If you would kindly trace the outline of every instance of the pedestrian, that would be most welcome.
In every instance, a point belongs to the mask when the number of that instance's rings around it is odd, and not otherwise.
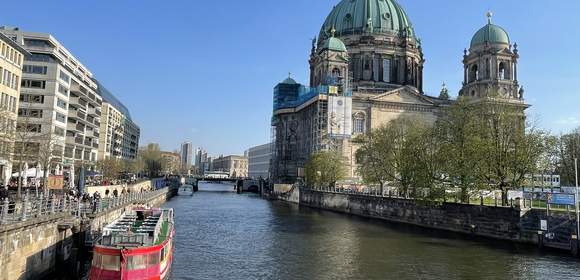
[[[7,197],[8,199],[8,191],[6,187],[5,188],[4,183],[0,183],[0,203],[2,203]]]

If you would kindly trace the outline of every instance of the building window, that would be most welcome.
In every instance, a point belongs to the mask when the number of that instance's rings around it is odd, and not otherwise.
[[[23,102],[32,103],[36,103],[40,104],[44,102],[44,96],[42,95],[23,94],[22,94],[20,96],[20,101]]]
[[[59,83],[58,86],[58,92],[66,96],[68,96],[68,88],[63,85]]]
[[[56,121],[58,121],[62,123],[65,123],[66,122],[66,118],[65,115],[62,114],[57,112],[56,115]]]
[[[391,60],[389,59],[383,59],[383,81],[389,83],[391,82]]]
[[[35,80],[31,80],[25,79],[27,80],[22,80],[21,85],[24,88],[45,89],[46,87],[46,81]]]
[[[42,62],[52,62],[54,61],[51,55],[38,53],[31,53],[31,54],[28,59],[29,61]]]
[[[65,130],[62,128],[55,126],[54,129],[54,133],[59,136],[63,136],[63,138],[65,134]]]
[[[24,73],[33,74],[39,74],[43,75],[47,74],[47,66],[26,65],[25,65],[23,67],[23,71]]]
[[[21,108],[19,109],[18,110],[18,116],[21,117],[42,118],[43,114],[43,111],[39,109],[27,109]]]
[[[478,80],[479,78],[478,66],[475,64],[471,67],[470,78],[470,82],[474,82]]]
[[[63,100],[59,98],[57,100],[57,106],[61,108],[66,110],[67,108],[67,103]]]
[[[499,68],[498,66],[499,72],[498,71],[499,76],[499,79],[503,80],[506,79],[506,72],[505,65],[502,61],[500,64],[499,62]]]
[[[365,116],[364,114],[359,112],[360,113],[355,114],[353,118],[353,130],[354,134],[361,134],[365,133],[366,129],[366,123]]]
[[[40,133],[42,128],[41,124],[26,124],[18,123],[17,126],[17,131],[22,132],[27,132]]]
[[[50,47],[50,45],[47,40],[29,39],[24,39],[24,44],[27,46],[47,47]]]
[[[70,83],[70,76],[62,71],[61,70],[59,76],[61,80],[65,81],[67,84]]]

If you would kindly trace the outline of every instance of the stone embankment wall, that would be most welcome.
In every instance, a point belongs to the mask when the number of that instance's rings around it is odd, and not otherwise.
[[[285,201],[298,204],[300,203],[300,189],[297,185],[285,184],[275,184],[273,188],[272,192],[270,195],[272,199],[282,200]]]
[[[0,227],[0,279],[40,279],[49,273],[54,270],[60,260],[68,260],[71,254],[73,239],[73,231],[71,227],[63,226],[63,222],[67,222],[64,215],[60,217],[52,215],[51,219],[36,219]]]
[[[453,203],[432,203],[414,200],[351,194],[344,194],[318,191],[301,188],[299,192],[299,203],[306,206],[361,216],[381,219],[389,221],[483,237],[526,243],[570,251],[574,254],[578,254],[576,242],[570,238],[576,231],[575,217],[570,213],[563,212],[559,213],[553,212],[548,216],[545,209],[522,209],[515,207],[501,207],[470,205]],[[540,220],[547,220],[549,226],[548,231],[542,231],[540,227]]]
[[[57,271],[66,271],[72,274],[76,269],[76,255],[78,244],[84,243],[84,230],[99,229],[119,217],[128,206],[111,209],[106,212],[80,219],[71,215],[53,215],[48,218],[38,217],[21,222],[7,225],[0,225],[0,280],[25,279],[40,279]],[[156,196],[142,202],[152,206],[160,206],[174,195],[174,190],[167,188]],[[153,180],[140,183],[149,186],[155,184]]]
[[[509,240],[519,240],[519,227],[520,211],[513,208],[501,207],[492,207],[449,203],[435,204],[413,200],[359,195],[330,193],[301,189],[300,198],[300,204],[312,207],[325,209],[362,216],[384,219],[389,221],[415,225],[425,227],[500,239]]]

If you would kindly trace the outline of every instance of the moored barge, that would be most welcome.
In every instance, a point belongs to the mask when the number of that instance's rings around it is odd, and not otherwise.
[[[102,235],[94,247],[94,254],[89,279],[94,280],[115,280],[119,279],[144,280],[154,280],[169,279],[173,257],[174,219],[173,209],[150,209],[142,207],[136,207],[124,213],[119,219],[104,228]]]

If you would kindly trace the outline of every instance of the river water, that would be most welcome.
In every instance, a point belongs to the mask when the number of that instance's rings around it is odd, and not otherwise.
[[[487,240],[471,240],[463,236],[433,231],[307,208],[280,202],[271,202],[249,194],[240,195],[235,193],[232,186],[216,184],[200,184],[200,191],[192,196],[177,196],[163,206],[175,208],[177,234],[175,242],[173,279],[248,279],[475,279],[580,279],[580,260],[565,255],[543,254],[531,247]]]

